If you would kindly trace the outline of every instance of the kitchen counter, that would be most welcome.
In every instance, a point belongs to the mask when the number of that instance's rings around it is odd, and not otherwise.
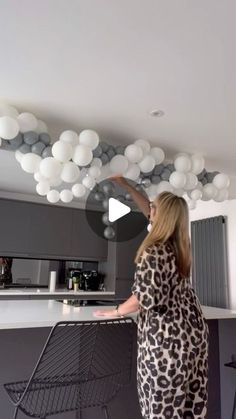
[[[104,297],[111,300],[113,296],[114,298],[115,293],[111,291],[78,291],[76,292],[72,290],[62,289],[58,289],[51,293],[47,288],[37,288],[31,289],[23,288],[15,289],[0,289],[0,300],[16,300],[29,299],[40,300],[47,299],[45,300],[52,299],[66,299],[70,300],[74,299],[79,300],[87,300],[104,299]]]
[[[99,319],[93,316],[93,311],[97,309],[107,309],[115,307],[113,306],[100,307],[94,306],[82,307],[84,306],[77,307],[61,303],[53,300],[41,301],[9,301],[0,301],[0,311],[1,315],[0,324],[0,329],[38,328],[39,327],[51,327],[56,323],[60,321],[73,321],[77,320],[84,321],[89,321]],[[203,306],[203,311],[207,320],[226,319],[231,319],[236,318],[236,311],[223,309],[212,307],[207,307]],[[135,313],[132,317],[136,318]]]

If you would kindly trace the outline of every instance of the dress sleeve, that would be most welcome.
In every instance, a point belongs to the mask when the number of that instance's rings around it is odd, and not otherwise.
[[[156,248],[152,249],[148,249],[144,253],[136,268],[134,279],[134,283],[132,287],[132,292],[138,300],[141,307],[144,309],[148,310],[164,304],[167,300],[171,286],[170,283],[170,273],[168,273],[168,264],[166,259],[166,255],[163,249]]]

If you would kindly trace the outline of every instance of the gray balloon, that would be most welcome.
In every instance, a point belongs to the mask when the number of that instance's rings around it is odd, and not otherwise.
[[[144,175],[146,177],[151,177],[153,173],[153,170],[152,170],[148,172],[145,172]]]
[[[115,148],[116,154],[120,154],[123,155],[126,147],[124,146],[118,145],[120,146],[116,146]]]
[[[102,221],[105,225],[109,226],[111,223],[109,220],[109,215],[107,211],[106,213],[104,213],[102,217]]]
[[[110,160],[116,155],[115,149],[112,147],[110,147],[106,153],[108,156]]]
[[[102,147],[99,145],[98,145],[94,151],[93,149],[93,156],[97,158],[98,158],[102,155],[103,151]]]
[[[37,133],[33,131],[29,131],[25,133],[24,134],[24,142],[29,145],[32,145],[38,142],[38,137],[39,137]]]
[[[113,184],[110,182],[106,182],[108,183],[105,183],[102,187],[103,192],[107,195],[111,195],[113,194],[115,189]]]
[[[153,175],[151,178],[151,182],[154,184],[159,184],[161,180],[161,177],[158,175]]]
[[[6,140],[2,140],[2,147],[0,147],[6,150],[16,150],[18,147],[11,143],[11,141]]]
[[[51,142],[51,138],[48,133],[41,133],[39,136],[39,140],[45,144],[47,147]]]
[[[113,239],[115,237],[115,233],[114,229],[110,226],[109,226],[105,228],[104,233],[104,237],[109,240]]]
[[[18,135],[16,137],[9,141],[11,144],[11,145],[15,147],[16,150],[22,143],[23,145],[23,137],[21,133],[18,133]]]
[[[175,171],[175,167],[174,164],[168,164],[166,167],[171,173]]]
[[[206,185],[208,182],[206,178],[204,177],[203,177],[200,182],[203,184],[201,185]]]
[[[148,178],[144,178],[141,183],[145,188],[149,187],[151,184],[151,180]]]
[[[197,177],[199,178],[197,179],[201,181],[201,179],[203,179],[207,172],[206,173],[205,167],[200,174],[199,173]]]
[[[23,143],[25,144],[23,144],[19,147],[19,151],[24,154],[32,152],[31,151],[31,147],[27,144]]]
[[[52,147],[50,146],[48,146],[43,150],[42,155],[43,158],[52,157]]]
[[[161,175],[161,179],[165,181],[168,181],[170,177],[171,173],[169,169],[165,168],[162,172]]]
[[[107,199],[103,200],[102,205],[105,210],[108,210],[109,205],[109,201],[110,200]]]
[[[160,175],[162,172],[165,166],[162,164],[158,164],[160,165],[156,165],[154,169],[153,174],[158,175]]]
[[[100,147],[102,148],[103,152],[104,152],[108,151],[109,147],[109,146],[106,142],[102,141],[101,143],[100,141]]]
[[[103,201],[105,197],[105,195],[101,192],[96,192],[94,196],[94,199],[99,202]]]
[[[103,153],[100,158],[101,160],[103,165],[107,164],[109,162],[109,158],[107,154],[105,153]]]
[[[31,148],[31,150],[33,153],[38,155],[41,156],[43,151],[45,148],[46,147],[45,144],[40,141],[38,141],[38,142],[34,144]]]
[[[208,172],[205,177],[206,177],[206,178],[208,182],[208,183],[212,183],[213,180],[216,175],[220,173],[218,172],[214,171],[216,172]]]

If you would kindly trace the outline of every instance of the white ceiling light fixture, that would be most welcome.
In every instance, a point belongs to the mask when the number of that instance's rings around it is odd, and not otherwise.
[[[157,109],[153,109],[149,111],[149,115],[152,117],[157,118],[163,117],[165,114],[166,113],[162,110]]]

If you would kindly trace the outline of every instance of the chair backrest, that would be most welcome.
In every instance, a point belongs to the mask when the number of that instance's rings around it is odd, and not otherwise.
[[[54,411],[64,411],[105,404],[113,398],[118,391],[125,385],[129,383],[131,376],[131,370],[134,334],[134,321],[130,318],[120,319],[84,322],[63,322],[57,323],[51,332],[28,384],[26,392],[31,393],[32,398],[34,392],[38,392],[38,397],[45,406],[44,412]],[[25,394],[29,404],[29,395]],[[57,405],[55,410],[52,405]],[[61,404],[60,409],[57,404]]]

